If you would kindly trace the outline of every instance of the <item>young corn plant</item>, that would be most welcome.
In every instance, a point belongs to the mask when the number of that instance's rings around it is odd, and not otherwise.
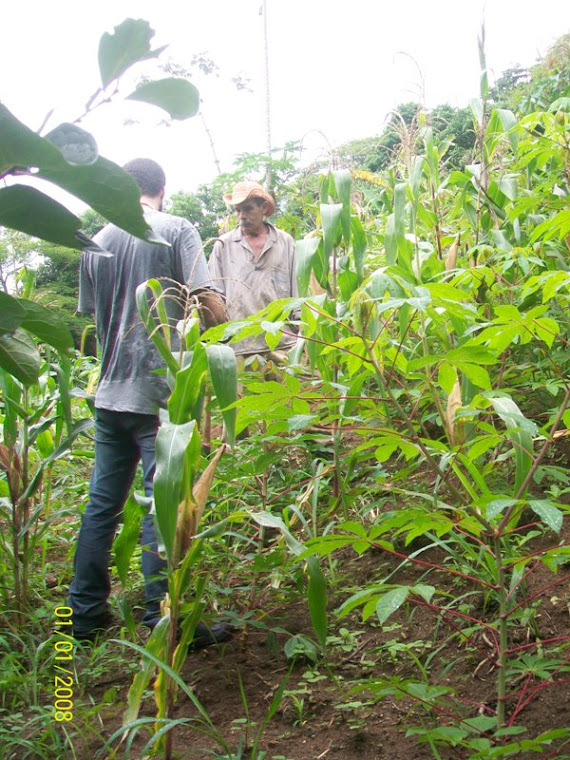
[[[10,531],[0,539],[0,549],[10,570],[11,582],[2,587],[2,595],[9,606],[13,605],[19,617],[29,609],[30,574],[41,540],[50,524],[51,482],[50,474],[54,462],[68,455],[75,439],[93,424],[89,419],[73,420],[69,390],[73,380],[74,366],[70,358],[73,352],[73,339],[67,327],[48,310],[26,298],[16,298],[0,292],[0,376],[2,437],[0,443],[0,468],[5,474],[2,484],[1,509]],[[47,344],[41,347],[35,339]]]
[[[156,470],[154,482],[153,507],[163,552],[168,564],[168,595],[162,606],[163,619],[155,628],[145,650],[140,650],[147,661],[129,689],[128,706],[124,716],[124,733],[132,732],[142,725],[137,719],[143,694],[158,664],[159,670],[154,689],[157,712],[156,744],[163,749],[165,760],[172,758],[173,713],[180,681],[178,676],[203,608],[200,598],[206,581],[199,573],[202,540],[196,538],[217,465],[226,447],[225,443],[214,453],[204,471],[199,475],[202,457],[199,421],[206,393],[206,383],[209,378],[224,420],[228,443],[234,445],[236,409],[227,407],[235,402],[237,395],[236,363],[233,349],[224,345],[203,345],[200,336],[200,322],[188,306],[185,318],[173,329],[169,324],[166,302],[172,295],[156,280],[149,280],[137,289],[137,302],[142,321],[165,362],[171,392],[156,440]],[[192,587],[196,597],[192,613],[181,622],[181,611],[186,595]],[[208,723],[205,711],[192,696],[204,720]],[[124,552],[132,551],[133,542],[126,542]],[[210,723],[211,733],[218,736]],[[121,561],[128,564],[128,559],[123,556]]]

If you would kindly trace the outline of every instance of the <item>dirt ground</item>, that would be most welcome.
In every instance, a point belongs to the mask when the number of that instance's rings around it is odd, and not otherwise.
[[[329,621],[337,633],[344,624],[351,633],[331,644],[327,665],[300,660],[290,667],[282,647],[292,633],[314,637],[305,603],[301,600],[271,610],[266,629],[247,628],[227,644],[189,655],[182,674],[232,749],[253,744],[257,735],[266,760],[424,760],[435,757],[429,746],[406,734],[409,728],[451,724],[456,720],[494,712],[496,670],[489,664],[490,638],[479,634],[468,640],[457,632],[466,622],[437,614],[426,606],[405,605],[382,627],[374,616],[363,624],[359,611],[338,622],[332,613]],[[521,675],[510,677],[506,710],[508,719],[517,713],[515,723],[527,729],[523,737],[533,737],[553,728],[570,728],[570,679],[567,643],[547,640],[567,636],[570,606],[569,568],[560,567],[556,575],[539,563],[529,577],[528,595],[535,596],[535,628],[528,622],[512,629],[510,646],[523,648],[520,656],[540,652],[546,660],[553,646],[563,644],[556,656],[563,666],[553,667],[547,681]],[[414,658],[428,663],[424,679],[432,686],[453,687],[457,698],[445,700],[438,717],[422,708],[421,702],[390,695],[374,701],[367,693],[350,693],[360,679],[402,678],[422,682],[422,674]],[[375,549],[359,557],[346,550],[339,558],[346,589],[346,573],[354,590],[365,587],[386,574],[387,563],[398,562]],[[226,757],[210,738],[182,725],[175,730],[174,747],[179,760],[204,760]],[[517,760],[536,758],[559,760],[570,756],[570,745],[560,739],[542,753],[519,753]],[[467,591],[464,583],[445,573],[435,582],[432,576],[423,581],[446,589],[451,596]],[[263,727],[273,697],[290,670],[286,691],[273,718]],[[186,695],[181,695],[175,712],[178,719],[198,714]],[[438,749],[441,760],[463,760],[469,756],[465,749],[444,747]],[[96,701],[110,685],[108,672],[101,681],[90,685],[91,698]],[[121,714],[109,709],[105,715],[105,735],[119,726]],[[397,573],[393,581],[418,581],[417,570]],[[570,539],[570,525],[565,525],[562,536],[549,535],[551,544]],[[328,605],[332,612],[346,597],[335,598],[334,588]],[[482,607],[473,613],[490,620],[494,614]],[[120,698],[124,701],[127,685],[119,680]],[[150,698],[143,712],[151,717],[153,704]],[[423,559],[437,562],[443,558],[425,553]],[[244,751],[241,757],[245,760],[251,755]]]

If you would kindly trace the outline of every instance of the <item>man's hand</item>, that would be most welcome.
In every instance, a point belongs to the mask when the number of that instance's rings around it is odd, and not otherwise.
[[[209,289],[204,289],[195,294],[198,300],[200,315],[206,328],[209,328],[228,321],[228,317],[223,296],[216,291]]]

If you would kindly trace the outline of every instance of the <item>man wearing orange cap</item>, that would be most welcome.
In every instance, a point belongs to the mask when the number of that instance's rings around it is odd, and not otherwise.
[[[275,212],[275,203],[271,195],[256,181],[239,181],[232,192],[224,195],[224,201],[235,208],[239,223],[237,227],[219,238],[216,242],[209,260],[209,268],[213,283],[225,296],[229,320],[242,320],[266,307],[271,302],[280,299],[298,296],[295,265],[295,245],[292,237],[287,233],[278,229],[265,219]],[[255,337],[245,338],[234,345],[236,353],[242,355],[271,354],[263,335]],[[277,348],[281,351],[290,349],[297,342],[294,336],[284,336]]]

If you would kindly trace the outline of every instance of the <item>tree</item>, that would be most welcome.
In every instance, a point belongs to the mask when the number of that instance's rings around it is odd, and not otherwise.
[[[218,237],[219,223],[227,212],[221,194],[215,184],[201,185],[195,193],[178,192],[171,196],[166,205],[166,210],[170,213],[183,217],[195,225],[203,242],[206,255],[209,256],[216,238]]]
[[[5,292],[18,292],[18,276],[23,267],[29,266],[34,260],[38,251],[38,243],[24,233],[18,231],[0,227],[0,288]]]

